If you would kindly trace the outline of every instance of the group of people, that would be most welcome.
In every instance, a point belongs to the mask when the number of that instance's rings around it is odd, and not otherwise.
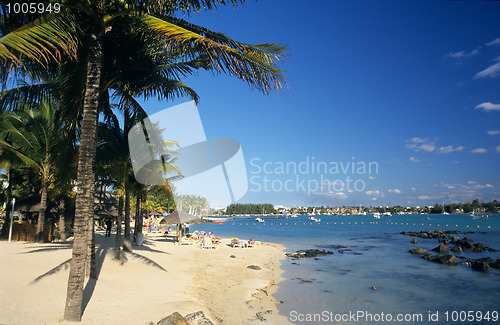
[[[208,237],[212,239],[219,239],[214,236],[213,232],[210,232],[208,233],[204,231],[195,231],[191,234],[191,238],[196,239],[202,239],[206,237]]]

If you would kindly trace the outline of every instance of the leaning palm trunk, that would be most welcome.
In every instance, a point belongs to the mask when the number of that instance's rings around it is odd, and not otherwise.
[[[130,191],[126,190],[125,197],[125,218],[124,220],[125,224],[124,231],[125,229],[124,237],[124,241],[123,248],[125,251],[132,252],[132,248],[130,238],[130,197],[129,192]]]
[[[35,241],[39,243],[43,243],[44,241],[44,233],[45,213],[47,205],[47,194],[48,182],[45,176],[42,176],[42,189],[40,207],[38,218],[37,230],[35,238]]]
[[[115,259],[120,260],[121,244],[121,224],[122,220],[123,206],[124,201],[122,195],[120,195],[119,199],[118,214],[116,224],[117,227],[116,232],[115,253]]]
[[[93,210],[89,203],[91,197],[93,201],[94,191],[94,175],[93,166],[96,149],[96,141],[98,110],[99,90],[102,65],[102,37],[95,32],[91,37],[87,67],[86,87],[84,100],[78,163],[77,180],[78,191],[76,198],[76,209],[74,225],[74,237],[73,250],[67,289],[67,296],[64,315],[64,320],[75,321],[81,321],[82,310],[83,288],[85,276],[85,268],[88,245],[88,220],[93,214]]]

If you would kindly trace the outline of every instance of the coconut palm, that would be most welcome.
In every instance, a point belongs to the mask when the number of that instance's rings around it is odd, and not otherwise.
[[[56,111],[51,104],[43,103],[38,110],[21,111],[16,113],[7,112],[3,112],[5,122],[1,132],[7,135],[6,139],[0,140],[0,145],[3,149],[12,153],[26,165],[36,170],[41,175],[41,202],[38,219],[36,238],[36,242],[43,242],[43,235],[45,219],[45,211],[47,207],[47,197],[49,185],[53,180],[54,168],[57,154],[63,151],[61,147],[64,142],[64,137],[61,136],[62,127],[58,124],[55,115]]]

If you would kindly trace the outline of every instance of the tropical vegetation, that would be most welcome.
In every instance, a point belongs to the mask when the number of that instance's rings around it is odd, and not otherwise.
[[[132,176],[125,138],[130,127],[141,121],[147,115],[136,98],[167,100],[177,97],[185,97],[199,101],[198,94],[180,80],[199,69],[208,70],[216,74],[224,73],[242,80],[265,94],[281,88],[284,83],[284,75],[276,63],[284,57],[287,47],[279,44],[261,44],[251,45],[235,41],[224,35],[190,23],[177,17],[180,13],[188,17],[202,10],[215,10],[218,5],[237,5],[244,1],[230,0],[99,0],[95,1],[61,0],[59,12],[41,11],[22,13],[10,11],[13,4],[26,1],[8,1],[0,3],[0,73],[2,84],[0,96],[0,111],[2,115],[2,129],[0,135],[0,163],[5,172],[7,184],[5,198],[9,205],[13,196],[41,193],[42,202],[38,217],[38,228],[44,227],[47,197],[58,203],[60,226],[64,232],[64,213],[66,205],[74,194],[75,210],[73,222],[74,239],[64,318],[71,321],[80,321],[82,313],[83,286],[85,275],[95,278],[94,198],[96,186],[114,189],[119,199],[118,226],[124,214],[126,228],[131,210],[131,199],[136,201],[136,223],[146,212],[148,193],[171,195],[172,189],[169,182],[163,189],[136,183]],[[119,237],[122,231],[117,231],[117,258],[120,256]],[[54,0],[40,0],[48,9]],[[117,112],[123,114],[123,123],[118,123]],[[125,228],[125,236],[130,242],[130,229]],[[167,210],[173,207],[171,203],[161,203]],[[21,184],[29,184],[23,190]]]

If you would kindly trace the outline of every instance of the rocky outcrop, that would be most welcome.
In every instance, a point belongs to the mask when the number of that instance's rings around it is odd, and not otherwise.
[[[297,258],[306,258],[329,255],[333,254],[333,252],[329,251],[315,249],[312,249],[308,250],[300,250],[294,253],[286,253],[284,254],[288,257]]]
[[[427,254],[423,256],[422,257],[422,258],[427,260],[433,262],[446,265],[457,265],[458,263],[458,259],[456,256],[447,254],[447,255],[438,254],[438,255]]]
[[[187,315],[183,317],[179,312],[175,312],[159,321],[156,325],[213,325],[212,321],[206,317],[203,311],[199,311]],[[152,321],[150,324],[154,324]]]
[[[176,312],[175,312],[170,315],[164,318],[157,323],[157,325],[190,325],[187,321],[180,313]]]
[[[489,265],[488,263],[484,261],[478,261],[480,260],[476,261],[475,261],[471,263],[472,270],[483,272],[484,272],[488,271],[489,267]]]
[[[488,271],[489,267],[496,268],[500,268],[500,258],[493,262],[493,259],[487,257],[476,260],[468,260],[464,257],[460,258],[465,261],[458,263],[458,258],[454,255],[447,254],[451,251],[456,254],[461,254],[464,252],[478,252],[489,251],[494,252],[497,250],[487,247],[484,243],[476,242],[469,238],[465,237],[461,238],[455,235],[462,233],[458,230],[452,231],[445,231],[438,229],[435,231],[408,232],[402,232],[399,234],[428,239],[437,239],[440,243],[439,245],[431,250],[439,254],[436,255],[428,254],[425,248],[410,249],[409,253],[421,255],[421,257],[426,260],[445,265],[456,265],[458,264],[471,266],[473,270],[484,272]],[[412,243],[417,242],[416,237],[412,241]],[[475,232],[465,232],[464,234],[469,234]]]
[[[444,244],[440,244],[440,245],[436,247],[433,249],[431,250],[437,252],[441,254],[447,254],[449,251],[449,246],[448,246]]]
[[[409,250],[410,253],[415,254],[419,254],[424,255],[422,254],[427,254],[427,249],[420,247],[415,249]]]

